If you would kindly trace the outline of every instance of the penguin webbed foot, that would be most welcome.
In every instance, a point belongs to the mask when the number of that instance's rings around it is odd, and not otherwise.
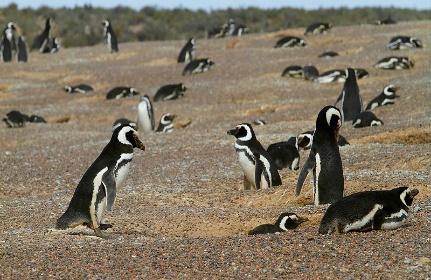
[[[100,227],[95,229],[94,228],[95,235],[100,238],[105,239],[109,239],[110,237],[110,236],[103,233],[101,231]]]

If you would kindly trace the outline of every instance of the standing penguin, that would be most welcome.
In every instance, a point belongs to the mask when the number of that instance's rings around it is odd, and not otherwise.
[[[375,108],[386,105],[395,103],[395,99],[399,97],[400,96],[395,93],[398,89],[398,88],[391,84],[391,85],[386,86],[380,94],[376,97],[371,100],[366,107],[366,110],[372,110]]]
[[[362,99],[359,92],[359,88],[357,83],[355,70],[349,67],[346,71],[346,80],[342,91],[340,95],[337,99],[336,103],[341,102],[339,108],[340,106],[342,114],[343,118],[343,121],[350,121],[357,117],[362,111]]]
[[[343,198],[329,206],[320,224],[319,231],[320,234],[329,234],[333,232],[344,233],[352,231],[366,231],[383,229],[384,230],[390,230],[399,228],[404,224],[408,217],[409,206],[411,206],[414,198],[419,192],[417,189],[411,189],[407,187],[400,187],[391,190],[358,192]]]
[[[26,44],[23,37],[22,36],[18,36],[17,49],[17,61],[20,62],[24,63],[28,61],[27,45]]]
[[[31,48],[32,50],[36,49],[40,52],[42,53],[45,48],[45,45],[49,43],[49,41],[51,38],[51,27],[52,21],[51,23],[51,18],[48,17],[45,22],[45,27],[43,31],[38,35],[34,38]]]
[[[1,58],[3,62],[11,62],[12,60],[12,54],[13,46],[11,42],[8,37],[10,37],[9,32],[10,34],[10,28],[8,23],[8,26],[3,30],[0,44]]]
[[[157,129],[156,132],[159,132],[168,133],[172,132],[174,128],[173,123],[173,121],[176,117],[177,116],[169,113],[167,113],[162,115]]]
[[[145,132],[143,133],[148,133],[154,131],[155,127],[155,122],[152,104],[148,95],[145,95],[140,97],[140,101],[138,107],[138,122],[137,120],[139,130]]]
[[[195,40],[194,38],[190,38],[181,50],[177,60],[178,63],[187,63],[191,61],[192,61],[194,52],[195,50]]]
[[[337,142],[339,130],[342,124],[342,119],[340,110],[333,106],[326,106],[320,111],[316,121],[316,128],[313,137],[312,144],[309,156],[298,178],[296,189],[296,195],[300,194],[304,182],[310,170],[313,170],[314,179],[313,196],[315,205],[332,203],[342,198],[344,189],[344,182],[342,162]]]
[[[133,158],[133,149],[138,148],[144,151],[145,147],[138,137],[135,129],[128,125],[123,125],[114,130],[110,141],[98,157],[88,169],[83,176],[77,187],[68,207],[64,214],[57,220],[56,229],[65,229],[75,227],[79,225],[85,224],[95,231],[96,236],[100,237],[104,237],[100,230],[111,226],[102,224],[103,216],[105,210],[111,211],[116,198],[116,191],[119,186],[123,182],[127,175],[130,163]]]
[[[281,179],[276,166],[270,155],[256,138],[255,134],[251,125],[247,123],[243,123],[228,131],[227,133],[236,137],[235,149],[237,153],[239,162],[244,172],[244,189],[248,191],[252,186],[257,189],[264,188],[269,188],[273,186],[278,186],[282,184]]]
[[[104,27],[104,40],[108,47],[108,48],[112,54],[112,52],[117,52],[119,51],[117,38],[115,33],[112,27],[111,23],[109,19],[105,20],[102,23]]]

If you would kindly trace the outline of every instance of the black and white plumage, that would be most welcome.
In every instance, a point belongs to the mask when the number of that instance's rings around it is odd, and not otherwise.
[[[100,230],[107,226],[102,224],[103,220],[103,215],[106,210],[111,211],[115,201],[117,189],[120,187],[126,178],[133,156],[133,149],[138,148],[144,151],[145,147],[138,137],[136,130],[132,126],[124,125],[114,129],[110,142],[105,147],[101,153],[84,174],[77,187],[66,211],[57,221],[56,226],[57,229],[65,229],[74,227],[85,224],[95,231],[96,236],[100,237],[104,237]]]
[[[398,89],[398,88],[391,84],[387,86],[386,86],[381,93],[370,101],[366,107],[366,110],[372,110],[378,107],[386,105],[394,104],[396,99],[400,96],[395,93]]]
[[[288,76],[294,78],[303,78],[304,74],[302,66],[296,65],[291,65],[293,66],[289,66],[284,69],[281,75],[283,77],[287,75]]]
[[[166,113],[161,116],[159,124],[157,129],[156,132],[169,133],[173,131],[174,130],[174,126],[173,121],[176,117],[176,115],[168,113]]]
[[[199,59],[193,60],[186,65],[183,71],[182,75],[191,74],[203,73],[207,71],[215,64],[211,59],[207,58],[202,58],[204,59]]]
[[[319,76],[319,72],[317,68],[315,66],[311,65],[307,65],[303,67],[304,77],[305,80],[313,81],[317,79]]]
[[[375,21],[375,24],[378,25],[386,25],[395,24],[397,23],[394,19],[393,20],[391,16],[387,17],[386,19],[380,20]]]
[[[266,121],[262,119],[257,119],[252,122],[252,123],[257,126],[261,126],[266,125]]]
[[[188,63],[193,60],[193,55],[195,51],[195,47],[196,43],[194,38],[190,38],[187,42],[183,47],[180,52],[178,57],[177,60],[178,63]]]
[[[286,48],[301,47],[305,47],[306,45],[305,41],[302,39],[298,37],[292,36],[285,36],[277,41],[274,47],[275,48]]]
[[[360,79],[365,78],[369,76],[369,72],[366,70],[362,68],[354,68],[356,75],[357,79]]]
[[[221,38],[226,36],[228,28],[228,24],[225,24],[221,27],[216,27],[208,31],[208,38]]]
[[[343,82],[345,82],[346,79],[345,70],[337,69],[333,69],[335,70],[330,70],[323,73],[319,75],[319,76],[316,80],[316,82],[321,83]]]
[[[45,49],[45,47],[49,42],[51,38],[51,26],[52,22],[51,18],[47,18],[45,22],[45,26],[43,31],[38,35],[34,38],[31,48],[33,50],[37,49],[38,51],[42,53]]]
[[[321,53],[318,57],[321,58],[332,58],[340,55],[336,52],[332,51],[328,51],[326,52]]]
[[[184,93],[187,89],[183,83],[178,83],[180,84],[170,84],[160,87],[157,91],[153,99],[155,102],[160,101],[165,101],[177,99],[184,96]]]
[[[316,121],[316,128],[313,137],[312,144],[308,159],[305,163],[299,175],[296,187],[296,195],[299,195],[305,180],[310,170],[313,170],[314,181],[313,194],[314,205],[332,203],[343,197],[344,185],[343,168],[341,158],[337,141],[338,137],[338,132],[342,124],[342,119],[340,110],[333,106],[326,106],[320,111]]]
[[[134,88],[132,87],[115,87],[108,92],[106,96],[106,99],[110,100],[111,99],[118,99],[133,96],[141,94]]]
[[[10,62],[12,61],[14,48],[16,48],[14,36],[15,26],[15,24],[11,22],[10,21],[4,29],[1,35],[0,48],[0,57],[3,62]]]
[[[313,34],[323,34],[328,32],[333,26],[331,23],[316,22],[311,24],[307,27],[305,32],[304,35]]]
[[[423,47],[422,43],[418,38],[407,36],[396,36],[391,38],[390,42],[387,44],[387,48],[388,48],[392,50],[399,50],[411,48],[421,48]]]
[[[342,91],[337,99],[336,103],[340,103],[339,107],[341,110],[343,118],[343,121],[350,121],[357,117],[361,113],[363,109],[362,98],[361,98],[359,89],[356,78],[356,74],[353,68],[348,68],[345,72],[347,77],[343,87]]]
[[[390,56],[382,59],[377,62],[374,66],[376,68],[387,70],[396,70],[409,69],[413,68],[414,64],[414,62],[407,57],[394,56]]]
[[[29,118],[28,116],[18,111],[14,110],[7,113],[5,118],[3,118],[3,120],[9,128],[17,128],[22,127],[24,126],[27,121],[28,123]]]
[[[300,149],[306,150],[310,149],[312,144],[314,131],[310,130],[311,131],[307,131],[300,134],[296,137],[296,146]],[[350,145],[350,144],[345,137],[339,134],[337,140],[338,146],[341,146]]]
[[[102,24],[104,27],[104,41],[111,53],[120,51],[119,50],[117,37],[114,31],[111,23],[109,19],[107,19],[103,21]]]
[[[281,170],[285,168],[289,168],[291,170],[298,170],[299,168],[300,156],[297,145],[296,141],[296,137],[292,137],[285,141],[274,143],[268,146],[267,151],[270,155],[274,162],[278,170]]]
[[[390,230],[396,229],[402,226],[406,221],[408,217],[409,207],[412,205],[414,197],[420,192],[416,189],[412,189],[407,187],[400,187],[389,190],[359,192],[343,198],[329,206],[320,224],[319,231],[320,234],[329,234],[334,232],[345,233],[353,231]]]
[[[362,111],[358,116],[353,119],[352,124],[354,128],[360,128],[372,126],[380,126],[384,124],[382,120],[378,119],[374,113],[370,111]]]
[[[136,130],[138,130],[137,124],[134,122],[126,118],[121,118],[116,120],[115,120],[112,126],[112,131],[115,131],[118,127],[126,125],[130,126]]]
[[[288,230],[297,228],[299,225],[308,220],[307,218],[303,218],[294,213],[282,213],[274,224],[263,224],[258,226],[252,230],[248,231],[248,235],[267,234],[269,234],[287,231]]]
[[[28,122],[35,123],[46,123],[46,120],[42,117],[35,115],[30,115],[32,116],[28,117]]]
[[[64,87],[64,91],[70,94],[79,93],[85,94],[86,93],[95,90],[90,85],[84,84],[77,84],[79,85],[70,86],[66,86]]]
[[[236,26],[233,32],[232,36],[237,36],[239,37],[248,32],[248,30],[247,26],[243,25],[244,24],[240,24]]]
[[[52,38],[51,38],[46,41],[45,42],[41,48],[41,53],[48,54],[58,53],[61,47],[60,41],[58,38],[54,37]]]
[[[255,134],[251,125],[247,123],[243,123],[226,132],[236,138],[235,147],[239,162],[244,174],[244,189],[248,190],[252,187],[259,189],[261,188],[266,189],[274,186],[278,186],[282,184],[281,179],[276,166],[270,155],[256,138]],[[255,182],[257,178],[259,182]]]
[[[17,51],[16,58],[17,56],[17,61],[21,63],[26,63],[28,60],[28,55],[27,46],[25,40],[23,36],[18,36],[17,43]]]
[[[138,105],[138,119],[137,123],[138,123],[139,130],[145,133],[149,133],[155,130],[155,121],[153,107],[150,98],[146,95],[140,97],[140,101]]]

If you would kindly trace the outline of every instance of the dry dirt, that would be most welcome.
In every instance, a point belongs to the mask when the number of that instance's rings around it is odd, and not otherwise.
[[[104,46],[64,49],[54,55],[31,54],[29,64],[0,64],[0,112],[2,116],[12,109],[45,117],[49,124],[30,124],[20,129],[0,128],[0,279],[71,278],[102,279],[218,279],[222,278],[253,279],[426,279],[431,277],[431,89],[431,34],[431,21],[385,26],[336,27],[327,35],[306,38],[309,47],[294,49],[272,49],[281,34],[302,34],[299,29],[269,34],[249,35],[239,39],[198,40],[197,56],[212,58],[217,65],[205,74],[182,77],[182,65],[176,65],[175,59],[183,41],[120,44],[120,54],[109,54]],[[362,96],[366,103],[391,82],[400,88],[398,103],[374,111],[386,124],[381,127],[354,129],[346,122],[340,132],[353,144],[341,149],[344,169],[346,193],[409,186],[420,189],[407,225],[399,230],[326,236],[318,236],[317,229],[325,208],[311,205],[311,182],[307,182],[301,197],[294,197],[294,186],[299,172],[282,170],[283,186],[266,191],[241,191],[242,176],[233,147],[234,139],[225,133],[236,124],[263,117],[269,125],[254,128],[258,138],[265,146],[312,128],[318,111],[327,104],[334,104],[343,84],[319,84],[280,77],[282,70],[289,65],[315,64],[322,71],[349,66],[367,68],[371,77],[359,81]],[[143,94],[153,95],[160,85],[182,81],[189,89],[183,99],[154,104],[156,117],[166,112],[177,114],[183,122],[191,124],[170,134],[140,135],[148,150],[136,152],[128,178],[118,193],[115,209],[108,217],[114,228],[108,231],[112,239],[106,240],[95,238],[90,230],[78,229],[69,233],[52,231],[55,221],[65,209],[81,176],[103,148],[110,136],[112,122],[121,116],[136,120],[137,97],[113,101],[105,101],[105,93],[113,86],[134,86]],[[245,232],[261,223],[272,222],[284,211],[291,211],[311,219],[297,229],[282,234],[248,237]],[[417,63],[412,70],[388,71],[373,69],[372,64],[390,54],[410,56]],[[393,35],[412,35],[422,39],[425,49],[389,52],[384,46]],[[68,95],[61,90],[65,84],[89,83],[95,87],[95,92],[87,95]],[[341,56],[330,60],[316,58],[319,53],[330,50],[340,52]],[[301,165],[307,155],[301,152]]]

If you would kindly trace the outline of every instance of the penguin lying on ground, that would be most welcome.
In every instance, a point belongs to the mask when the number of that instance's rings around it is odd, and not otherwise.
[[[304,77],[305,80],[313,81],[317,79],[319,76],[319,72],[317,68],[315,66],[311,65],[307,65],[303,67]]]
[[[102,24],[104,27],[104,41],[111,53],[120,51],[119,50],[117,37],[112,27],[112,25],[109,19],[107,19],[103,21]]]
[[[332,58],[340,55],[336,52],[332,51],[327,51],[329,52],[324,52],[319,55],[318,57],[321,58]]]
[[[284,69],[281,75],[283,77],[287,75],[288,76],[294,78],[303,78],[304,74],[303,72],[303,68],[301,66],[297,65],[291,65],[293,66],[289,66]]]
[[[162,101],[173,100],[184,96],[184,93],[187,89],[182,82],[178,84],[171,84],[163,86],[157,90],[157,91],[153,99],[155,102],[160,101]]]
[[[391,85],[386,86],[380,94],[376,97],[371,100],[366,107],[366,110],[372,110],[378,107],[395,103],[395,99],[399,97],[400,96],[395,93],[398,89],[398,88],[391,84]]]
[[[390,190],[359,192],[343,198],[329,206],[321,222],[319,230],[319,234],[329,234],[334,232],[343,233],[354,231],[366,231],[383,229],[384,230],[390,230],[399,228],[405,223],[408,217],[409,206],[411,206],[414,198],[419,192],[417,189],[412,189],[405,187],[401,187]]]
[[[418,38],[407,36],[396,36],[391,38],[390,42],[387,44],[387,48],[388,48],[392,50],[399,50],[411,48],[421,48],[423,47],[422,43]]]
[[[298,170],[299,168],[300,155],[298,149],[296,141],[296,137],[291,137],[286,141],[274,143],[268,146],[267,151],[270,155],[276,166],[278,170],[282,170],[284,168],[288,168],[291,170]]]
[[[305,218],[300,217],[294,213],[282,213],[274,224],[263,224],[258,226],[252,230],[248,231],[248,235],[269,234],[287,231],[287,230],[296,228],[302,223],[309,220]]]
[[[66,92],[71,94],[76,93],[80,93],[84,94],[86,93],[94,90],[90,85],[84,84],[78,84],[80,85],[70,86],[65,86],[64,89]]]
[[[51,53],[57,53],[60,49],[60,41],[59,39],[54,37],[55,38],[51,38],[45,41],[41,48],[41,53],[46,53],[44,54]]]
[[[193,56],[195,49],[195,39],[191,37],[183,47],[180,52],[178,57],[177,60],[178,63],[188,63],[193,60]]]
[[[112,226],[108,225],[102,223],[105,210],[111,211],[116,197],[116,192],[127,176],[130,164],[133,158],[133,149],[138,148],[145,151],[145,147],[139,139],[136,130],[131,126],[127,125],[123,125],[116,128],[113,132],[111,140],[106,146],[98,157],[88,169],[83,176],[77,187],[68,207],[64,214],[57,220],[56,229],[63,229],[72,228],[81,225],[86,225],[95,231],[96,236],[104,238],[105,237],[100,231]]]
[[[292,36],[287,36],[278,40],[275,45],[274,48],[284,48],[301,47],[305,47],[306,45],[305,41],[302,39],[298,37]]]
[[[130,87],[115,87],[108,92],[106,96],[106,99],[110,100],[111,99],[118,99],[136,95],[137,95],[141,94],[134,88]]]
[[[33,115],[29,116],[18,111],[13,110],[8,113],[7,113],[5,118],[3,118],[3,120],[7,125],[10,128],[15,128],[22,127],[24,126],[26,122],[35,123],[46,123],[45,119],[39,116],[35,115]]]
[[[112,131],[114,132],[118,127],[126,125],[130,126],[136,130],[138,130],[137,124],[134,122],[126,118],[121,118],[114,121],[114,122],[112,126]]]
[[[313,34],[323,34],[328,32],[333,26],[331,23],[316,22],[311,24],[307,27],[305,32],[304,35]]]
[[[395,24],[397,23],[394,19],[393,20],[391,16],[387,17],[386,19],[380,20],[378,20],[374,23],[377,25],[384,25]]]
[[[342,124],[342,118],[340,110],[333,106],[325,106],[319,113],[316,122],[316,126],[309,156],[302,169],[298,178],[296,189],[296,195],[299,195],[305,180],[310,170],[313,170],[314,182],[313,192],[314,204],[316,205],[332,203],[343,197],[344,185],[343,168],[337,140],[340,128]]]
[[[370,111],[362,111],[352,122],[352,124],[354,128],[359,128],[373,126],[380,126],[384,124],[382,120],[378,119],[375,114]]]
[[[193,60],[186,65],[183,71],[182,75],[191,74],[203,73],[207,71],[215,64],[213,61],[208,58],[203,58],[205,59],[199,59]]]
[[[339,103],[343,118],[343,121],[350,121],[354,119],[362,112],[363,108],[362,99],[360,95],[359,89],[356,78],[356,74],[353,68],[349,68],[345,71],[346,79],[342,91],[336,101],[336,104]]]
[[[382,59],[377,62],[374,66],[376,68],[387,70],[395,70],[410,69],[414,67],[414,62],[407,57],[391,56]]]
[[[345,82],[346,78],[346,74],[345,70],[339,69],[333,69],[335,70],[330,70],[323,73],[319,75],[319,76],[316,80],[316,82],[321,83],[343,82]],[[357,79],[360,79],[365,78],[369,76],[369,72],[364,69],[360,68],[354,68]]]
[[[156,132],[159,132],[168,133],[172,132],[174,128],[173,123],[173,121],[176,117],[177,116],[169,113],[167,113],[162,115],[157,129]]]
[[[226,133],[233,136],[237,139],[235,143],[235,148],[240,165],[244,173],[244,189],[247,190],[253,187],[256,189],[263,189],[270,188],[274,186],[278,186],[282,184],[281,179],[276,166],[270,155],[256,138],[255,134],[251,125],[247,123],[243,123],[228,131]],[[256,182],[258,178],[258,182]]]
[[[312,144],[314,131],[307,131],[298,135],[296,139],[297,139],[297,143],[296,144],[299,150],[300,147],[301,148],[304,150],[306,150],[310,149]],[[350,144],[345,137],[339,134],[338,137],[337,142],[338,146],[341,146],[350,145]]]
[[[153,106],[151,102],[149,97],[146,95],[140,97],[140,101],[138,105],[138,121],[137,121],[140,132],[141,131],[144,133],[149,133],[155,130],[155,122]]]

